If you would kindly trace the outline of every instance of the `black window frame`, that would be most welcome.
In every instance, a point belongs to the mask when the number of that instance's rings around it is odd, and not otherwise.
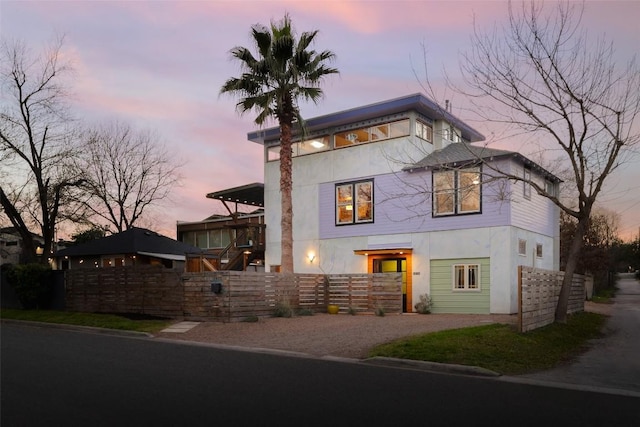
[[[482,213],[482,199],[483,193],[482,189],[483,185],[482,176],[482,169],[481,165],[476,165],[472,164],[467,166],[456,169],[437,169],[432,172],[432,217],[436,218],[465,215],[473,215]],[[459,185],[460,173],[468,172],[472,169],[477,169],[480,182],[478,184],[479,209],[472,211],[460,211],[460,197],[461,189]],[[454,186],[453,190],[447,190],[453,192],[453,212],[448,212],[439,214],[436,209],[437,203],[436,197],[438,193],[435,184],[436,174],[441,173],[446,173],[448,172],[453,173],[453,180]]]
[[[345,226],[374,223],[375,218],[374,213],[375,209],[375,200],[374,191],[375,187],[373,178],[366,179],[336,183],[334,189],[334,222],[335,226]],[[371,197],[370,195],[371,211],[370,220],[358,220],[357,217],[358,203],[356,191],[358,184],[370,183],[371,187]],[[339,222],[339,210],[338,187],[351,186],[352,204],[352,208],[351,210],[352,214],[350,222]]]

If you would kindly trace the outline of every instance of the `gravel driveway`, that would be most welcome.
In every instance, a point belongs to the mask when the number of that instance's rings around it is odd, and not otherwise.
[[[160,333],[155,336],[164,338],[236,346],[294,351],[319,356],[327,356],[365,359],[370,349],[377,345],[408,336],[441,330],[495,323],[517,324],[517,315],[471,315],[439,314],[421,315],[417,314],[387,315],[383,317],[371,315],[340,315],[316,314],[315,315],[290,318],[263,318],[253,323],[230,323],[205,322],[184,333]]]

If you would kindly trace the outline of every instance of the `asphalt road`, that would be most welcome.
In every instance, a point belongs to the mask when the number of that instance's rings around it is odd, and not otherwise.
[[[250,426],[292,425],[296,426],[397,425],[491,425],[640,426],[640,399],[636,397],[555,388],[461,375],[451,375],[328,360],[217,349],[201,345],[99,334],[4,323],[1,328],[1,422],[3,427],[20,426]]]

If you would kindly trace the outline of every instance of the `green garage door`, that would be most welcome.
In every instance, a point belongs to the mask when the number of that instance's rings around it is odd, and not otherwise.
[[[432,306],[432,313],[490,314],[490,258],[474,258],[472,259],[455,259],[431,260],[431,269],[430,279]]]

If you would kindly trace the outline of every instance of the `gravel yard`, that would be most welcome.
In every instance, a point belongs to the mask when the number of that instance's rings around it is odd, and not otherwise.
[[[298,352],[319,356],[328,356],[365,359],[370,349],[377,345],[408,336],[442,330],[494,323],[516,324],[518,315],[472,315],[438,314],[423,315],[415,314],[389,315],[382,317],[371,315],[340,315],[316,314],[315,315],[289,318],[262,318],[257,322],[251,323],[245,322],[229,323],[207,322],[201,323],[189,331],[181,333],[160,333],[155,336],[163,338],[235,346],[283,350]]]

